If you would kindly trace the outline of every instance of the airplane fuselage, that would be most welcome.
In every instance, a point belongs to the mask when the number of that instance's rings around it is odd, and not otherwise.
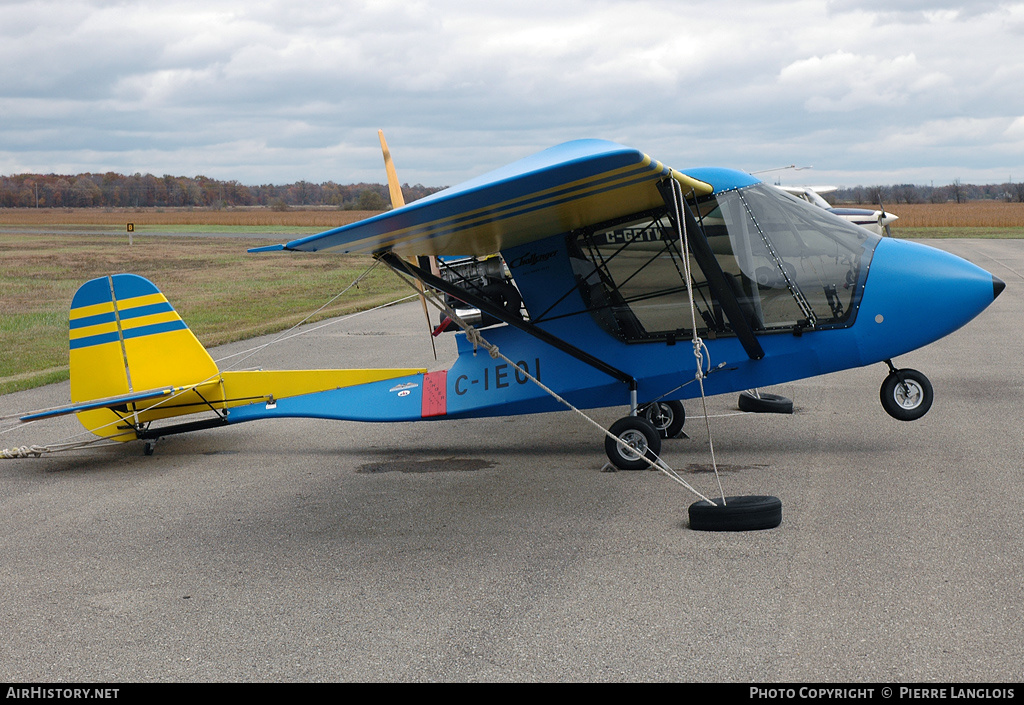
[[[684,246],[659,212],[581,233],[560,234],[502,252],[521,292],[533,326],[572,346],[564,351],[511,324],[483,329],[480,334],[505,356],[496,358],[458,334],[459,360],[448,370],[281,400],[270,410],[257,405],[231,411],[231,422],[272,416],[303,416],[372,421],[399,421],[523,414],[559,410],[566,407],[530,379],[533,375],[578,408],[590,408],[692,398],[700,395],[692,335],[695,322],[703,346],[704,390],[709,396],[771,385],[885,361],[942,338],[974,318],[999,292],[1003,284],[979,267],[953,255],[918,243],[870,235],[793,199],[756,205],[765,193],[752,192],[729,213],[731,193],[704,207],[704,229],[722,274],[731,280],[762,354],[756,358],[734,332],[697,261],[691,256],[691,285],[697,309],[691,314],[685,280],[680,278]],[[589,364],[572,350],[584,351],[633,379],[631,384]]]

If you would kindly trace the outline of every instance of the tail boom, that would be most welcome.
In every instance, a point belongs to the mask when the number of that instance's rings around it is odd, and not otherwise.
[[[215,414],[226,421],[229,409],[254,405],[273,407],[278,400],[369,384],[427,372],[421,369],[371,369],[256,371],[222,371],[165,297],[150,281],[136,275],[119,274],[92,280],[83,285],[74,296],[69,317],[71,405],[24,416],[23,422],[74,412],[84,427],[95,435],[117,441],[127,441],[157,433],[147,428],[154,421],[204,412]]]

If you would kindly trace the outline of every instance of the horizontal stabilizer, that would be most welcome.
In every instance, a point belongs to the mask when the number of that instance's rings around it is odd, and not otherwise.
[[[230,422],[230,409],[257,404],[273,405],[278,400],[425,373],[423,369],[369,369],[254,371],[222,371],[161,292],[150,281],[136,275],[120,274],[87,281],[74,296],[70,313],[71,404],[35,412],[19,417],[25,422],[75,413],[82,424],[95,435],[118,441],[134,440],[140,433],[153,434],[147,426],[154,421],[200,413],[215,414],[224,422]]]
[[[129,403],[156,399],[170,395],[177,391],[173,388],[164,388],[106,398],[77,404],[72,404],[34,412],[19,418],[20,421],[26,422],[66,415],[83,411],[106,408],[114,408],[125,406]]]

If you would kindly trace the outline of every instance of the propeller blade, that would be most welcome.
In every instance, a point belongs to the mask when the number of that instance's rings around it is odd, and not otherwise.
[[[881,192],[878,193],[878,203],[880,210],[879,225],[884,228],[885,234],[886,236],[891,237],[891,233],[889,225],[885,222],[886,218],[886,213],[882,199]]]
[[[403,196],[391,155],[382,130],[378,130],[378,133],[383,155],[388,182],[391,203],[394,210],[405,205],[404,196]]]
[[[387,175],[390,198],[393,209],[404,207],[405,203],[395,167],[382,130],[378,129],[378,134],[382,150],[386,173]],[[424,288],[421,281],[416,280],[416,287],[419,292],[420,299],[427,325],[428,331],[433,332]],[[430,339],[435,360],[437,360],[436,348],[432,335]],[[432,260],[431,269],[435,269],[436,265]]]

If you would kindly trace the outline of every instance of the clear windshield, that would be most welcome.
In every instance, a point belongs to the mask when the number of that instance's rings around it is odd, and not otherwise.
[[[727,283],[752,329],[764,332],[849,325],[863,285],[865,267],[879,237],[768,185],[760,184],[711,196],[692,205]],[[686,334],[693,328],[679,234],[663,211],[577,234],[575,267],[585,299],[600,324],[619,337],[631,341],[658,339]],[[712,294],[706,276],[691,256],[689,261],[698,332],[703,335],[730,332],[719,303]]]
[[[727,232],[735,262],[747,283],[752,302],[760,306],[761,322],[767,328],[792,325],[798,319],[806,319],[811,327],[840,323],[847,319],[853,306],[864,253],[872,251],[879,238],[871,232],[842,220],[768,185],[758,185],[727,192],[700,204],[702,221],[709,238]]]

